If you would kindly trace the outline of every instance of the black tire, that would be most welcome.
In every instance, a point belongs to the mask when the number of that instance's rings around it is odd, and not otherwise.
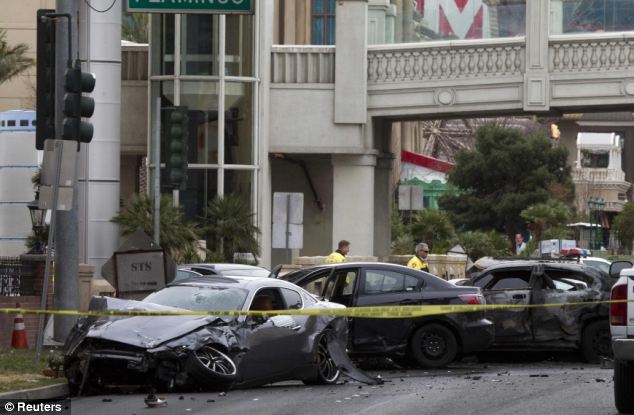
[[[614,393],[615,405],[619,413],[634,413],[634,366],[630,362],[614,359]]]
[[[450,363],[455,360],[458,352],[458,345],[457,340],[453,332],[448,328],[440,324],[432,323],[424,325],[417,329],[410,341],[410,351],[413,357],[420,366],[424,368],[441,368],[446,366]]]
[[[600,357],[606,357],[610,358],[613,354],[611,344],[611,335],[608,320],[604,321],[594,321],[585,326],[582,334],[581,343],[581,350],[583,361],[590,363],[600,363]]]
[[[309,385],[331,385],[336,384],[341,374],[339,369],[336,364],[330,356],[328,349],[329,336],[333,334],[326,332],[318,337],[315,347],[315,360],[318,367],[315,376],[311,378],[303,380],[304,384]]]
[[[77,359],[72,359],[66,358],[64,364],[64,374],[67,380],[69,391],[69,396],[74,397],[78,395],[82,380],[82,373],[80,367],[80,361]]]
[[[200,387],[207,390],[222,389],[229,387],[237,378],[237,368],[231,357],[214,345],[205,345],[190,354],[187,363],[187,371]]]

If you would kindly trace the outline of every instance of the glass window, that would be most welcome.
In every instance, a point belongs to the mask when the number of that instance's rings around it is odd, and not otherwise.
[[[419,280],[417,278],[410,276],[406,276],[405,279],[405,285],[404,287],[405,291],[414,291],[417,289]]]
[[[172,286],[153,293],[146,297],[143,301],[161,305],[196,311],[210,311],[241,310],[248,294],[247,290],[241,288],[213,286],[205,287],[183,286]]]
[[[630,0],[553,0],[551,3],[551,32],[554,34],[629,31],[634,30],[634,3]]]
[[[214,169],[193,169],[189,168],[187,172],[187,179],[186,190],[180,192],[179,201],[184,211],[185,218],[190,221],[198,221],[200,217],[204,217],[205,209],[209,201],[213,200],[217,194],[217,171]]]
[[[181,91],[180,100],[180,105],[188,107],[190,124],[189,141],[188,162],[198,164],[218,164],[218,99],[219,101],[218,90],[219,86],[217,81],[181,81],[180,86]]]
[[[373,294],[397,292],[412,291],[416,288],[418,281],[416,278],[395,272],[383,270],[366,270],[365,277],[365,281],[363,293],[366,294]]]
[[[254,19],[252,15],[227,15],[226,20],[225,71],[225,75],[230,76],[253,76],[254,72],[254,66],[253,62],[254,56],[253,44],[254,34]]]
[[[311,27],[312,31],[312,45],[335,45],[335,16],[336,0],[312,0],[312,23]]]
[[[582,260],[582,263],[606,273],[609,273],[610,264],[605,262],[590,260],[584,259],[586,260]]]
[[[232,170],[226,169],[224,172],[224,194],[229,195],[234,195],[240,197],[245,206],[252,209],[252,203],[251,199],[253,179],[254,172],[251,170]]]
[[[225,164],[243,164],[248,165],[253,164],[253,84],[249,83],[235,82],[226,82],[225,87]]]
[[[581,166],[588,168],[607,168],[609,165],[609,150],[599,150],[581,149]]]
[[[478,276],[474,278],[473,282],[473,286],[475,286],[483,289],[484,288],[488,286],[489,284],[493,279],[493,274],[488,273],[482,276]]]
[[[413,2],[404,1],[397,5],[396,16],[392,17],[388,13],[378,15],[374,13],[369,13],[369,38],[371,42],[376,44],[389,43],[407,43],[437,40],[480,39],[515,37],[525,35],[526,7],[526,0],[461,1],[454,0],[413,0]],[[412,16],[404,19],[403,16]]]
[[[330,273],[330,269],[312,277],[310,279],[308,282],[303,282],[301,285],[303,289],[316,296],[321,296],[327,279]]]
[[[490,288],[490,289],[494,290],[517,289],[529,289],[530,274],[531,275],[530,271],[513,271],[511,272],[496,273],[494,276],[496,280]]]
[[[291,289],[281,288],[281,291],[286,303],[287,309],[302,309],[302,301],[301,297],[299,293]]]
[[[152,39],[150,45],[152,48],[152,56],[151,75],[174,75],[174,69],[175,22],[175,15],[171,14],[152,14]]]
[[[219,37],[219,15],[203,14],[187,14],[182,15],[181,26],[181,73],[187,75],[218,75]]]
[[[337,272],[333,278],[333,281],[338,281],[339,288],[337,290],[337,296],[345,295],[352,295],[353,292],[357,274],[356,271],[345,270]]]

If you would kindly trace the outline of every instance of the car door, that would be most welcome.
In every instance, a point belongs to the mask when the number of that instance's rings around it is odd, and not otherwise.
[[[498,304],[529,305],[533,299],[530,285],[532,270],[524,268],[513,269],[493,270],[479,277],[473,284],[482,288],[487,304]],[[500,344],[532,341],[532,325],[530,319],[530,308],[526,307],[493,310],[486,315],[494,322],[495,330],[495,342]]]
[[[420,305],[423,301],[421,290],[423,283],[423,279],[407,273],[386,269],[369,267],[363,269],[357,289],[355,305],[360,307],[379,306]],[[403,344],[413,320],[408,318],[392,319],[373,319],[355,318],[351,324],[352,344],[354,350],[358,352],[377,350],[382,350]]]
[[[592,287],[592,278],[585,275],[581,272],[571,270],[547,268],[540,284],[536,284],[533,288],[533,304],[558,304],[600,300],[597,290]],[[580,327],[581,314],[586,312],[593,306],[576,306],[574,307],[558,307],[536,308],[532,310],[532,318],[535,342],[577,342],[580,337]]]
[[[335,268],[329,268],[327,269],[319,270],[309,274],[294,282],[305,290],[317,297],[323,298],[324,290],[329,279]]]
[[[287,316],[273,315],[265,318],[253,316],[244,320],[245,335],[247,339],[247,350],[240,364],[240,369],[246,379],[255,379],[276,376],[282,377],[291,372],[302,362],[302,345],[306,342],[307,332],[307,316]],[[250,305],[245,309],[250,309],[258,296],[269,296],[273,301],[272,314],[277,310],[283,310],[289,307],[303,307],[301,296],[296,292],[298,299],[292,300],[294,293],[287,293],[285,288],[277,287],[265,287],[256,291],[251,300]]]

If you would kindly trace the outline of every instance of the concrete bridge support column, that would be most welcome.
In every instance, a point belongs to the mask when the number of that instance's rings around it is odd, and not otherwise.
[[[345,239],[351,242],[351,255],[371,256],[374,252],[374,243],[375,167],[377,163],[376,156],[371,154],[363,155],[333,155],[333,248],[339,240]]]
[[[524,77],[524,110],[532,112],[539,111],[548,111],[550,107],[550,91],[548,53],[548,45],[549,31],[548,26],[542,23],[550,21],[550,0],[532,0],[527,2],[526,7],[527,18],[526,25],[526,69]]]
[[[367,45],[368,5],[367,0],[349,0],[345,1],[338,1],[336,7],[336,39],[334,120],[335,124],[365,124],[367,120]]]

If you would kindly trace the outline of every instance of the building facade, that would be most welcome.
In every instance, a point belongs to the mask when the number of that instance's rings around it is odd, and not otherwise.
[[[117,47],[100,48],[100,32],[119,37],[120,16],[92,13],[83,2],[80,17],[81,52],[88,68],[98,75],[96,135],[83,164],[84,201],[83,234],[85,249],[81,257],[97,265],[110,256],[117,241],[117,229],[109,221],[122,200],[136,190],[143,191],[143,154],[153,154],[153,141],[158,123],[165,126],[164,107],[187,106],[189,125],[187,188],[176,192],[165,186],[162,191],[175,197],[189,219],[197,219],[215,196],[237,194],[253,210],[260,232],[263,265],[289,261],[296,255],[319,255],[329,252],[340,238],[352,241],[352,254],[381,256],[389,253],[391,200],[396,185],[394,131],[400,129],[400,139],[409,140],[418,120],[448,118],[627,110],[634,96],[634,25],[625,18],[632,6],[625,0],[258,0],[253,15],[152,14],[147,78],[124,63],[122,77],[113,78],[122,57]],[[271,248],[272,197],[274,192],[304,192],[304,246],[299,252]],[[141,46],[123,45],[123,58],[142,59]],[[26,14],[34,40],[35,9]],[[107,209],[101,209],[100,197],[109,199]],[[23,2],[10,0],[20,14]],[[623,149],[626,158],[629,153],[627,141]],[[40,2],[36,6],[51,6],[50,2]]]
[[[382,256],[390,252],[389,220],[393,193],[399,176],[395,171],[394,130],[402,141],[409,139],[418,120],[427,119],[563,113],[605,108],[624,109],[631,104],[634,87],[629,68],[634,65],[634,37],[634,25],[618,16],[631,6],[626,2],[614,0],[537,0],[533,1],[465,0],[264,0],[256,2],[254,15],[152,15],[150,49],[150,114],[155,114],[157,97],[162,107],[187,106],[189,117],[188,187],[175,195],[190,219],[204,214],[205,204],[218,195],[237,194],[253,209],[261,234],[263,265],[287,262],[297,255],[321,255],[330,251],[339,239],[351,240],[353,254]],[[302,250],[291,251],[271,248],[272,197],[274,192],[304,192],[304,242]],[[149,155],[152,150],[153,126],[148,133]]]

